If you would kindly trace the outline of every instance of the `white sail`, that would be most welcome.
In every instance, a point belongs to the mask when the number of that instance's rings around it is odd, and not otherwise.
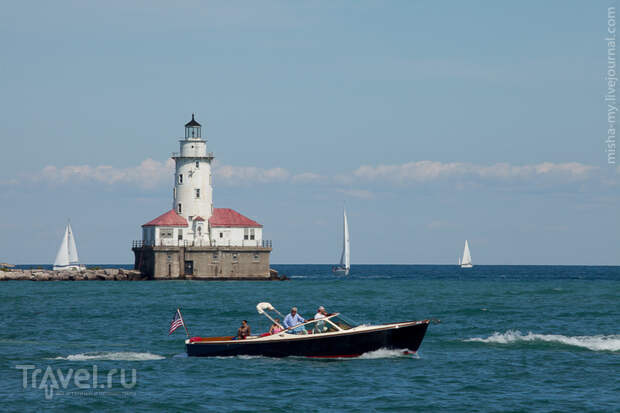
[[[348,275],[350,270],[350,243],[347,217],[346,210],[344,210],[343,221],[343,246],[339,266],[333,269],[336,272],[344,272],[345,275]]]
[[[61,267],[69,265],[69,250],[68,246],[69,236],[69,227],[65,228],[65,232],[54,263],[54,267]]]
[[[77,250],[75,242],[75,239],[70,224],[67,225],[68,239],[68,243],[67,241],[68,249],[68,259],[70,264],[78,264],[79,262]]]
[[[344,266],[347,275],[350,268],[350,242],[349,235],[348,222],[346,212],[344,209],[344,232],[343,236],[344,240],[343,252],[344,258]]]
[[[64,235],[55,259],[53,269],[56,270],[65,270],[69,269],[78,270],[82,270],[86,267],[79,265],[78,255],[74,236],[70,224],[67,224]]]
[[[463,257],[461,263],[461,267],[465,268],[469,268],[473,266],[470,251],[468,244],[468,242],[466,239],[464,248]]]

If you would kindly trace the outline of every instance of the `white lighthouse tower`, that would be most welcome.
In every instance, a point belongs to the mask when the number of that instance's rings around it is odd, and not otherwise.
[[[214,158],[212,153],[208,153],[206,139],[201,138],[201,124],[197,122],[193,113],[192,118],[185,126],[185,138],[180,140],[180,146],[179,151],[172,154],[175,164],[175,184],[173,190],[173,209],[178,215],[187,219],[189,226],[190,238],[200,239],[208,235],[208,228],[203,227],[211,216],[213,212],[212,179],[211,162]]]

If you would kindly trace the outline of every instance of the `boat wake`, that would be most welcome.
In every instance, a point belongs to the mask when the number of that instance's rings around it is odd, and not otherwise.
[[[416,352],[412,352],[408,350],[400,349],[379,349],[379,350],[368,352],[361,355],[356,359],[373,359],[396,358],[400,358],[404,357],[413,358],[419,358],[419,356]]]
[[[55,357],[56,360],[82,361],[99,360],[122,361],[137,361],[160,360],[164,359],[166,357],[150,353],[128,352],[94,352],[92,353],[86,353],[72,354],[65,357]]]
[[[482,338],[476,337],[464,340],[467,342],[476,342],[498,344],[508,344],[528,342],[535,342],[556,343],[588,349],[594,351],[620,351],[620,335],[606,335],[584,336],[569,336],[550,334],[535,334],[531,332],[524,334],[517,330],[509,330],[504,333],[495,332],[490,336],[486,338]]]
[[[356,357],[316,357],[294,356],[285,357],[284,359],[288,358],[295,359],[326,360],[348,360],[371,359],[400,358],[406,357],[409,358],[420,358],[417,353],[406,349],[381,349],[365,353],[364,353]],[[228,359],[233,358],[245,360],[262,359],[271,358],[271,357],[259,355],[238,355],[234,356],[216,356],[215,359]]]

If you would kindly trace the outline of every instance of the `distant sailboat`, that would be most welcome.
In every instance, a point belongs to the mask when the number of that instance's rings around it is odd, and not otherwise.
[[[466,240],[462,259],[459,263],[462,269],[463,268],[472,268],[473,266],[471,258],[470,249],[469,251],[468,241]]]
[[[343,248],[339,265],[333,268],[333,272],[344,272],[344,275],[348,275],[350,270],[350,245],[348,225],[346,210],[344,210],[343,239]]]
[[[78,254],[73,233],[70,224],[67,224],[64,236],[60,246],[54,263],[53,270],[81,270],[85,269],[85,266],[79,264]]]

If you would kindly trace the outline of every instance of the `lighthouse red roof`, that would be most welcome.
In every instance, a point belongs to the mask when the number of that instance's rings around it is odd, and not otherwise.
[[[262,225],[229,208],[214,208],[212,216],[209,218],[209,222],[212,227],[257,227],[261,229]]]
[[[171,210],[150,221],[143,225],[143,227],[156,226],[173,226],[184,227],[188,226],[186,219],[178,215],[174,210]]]

